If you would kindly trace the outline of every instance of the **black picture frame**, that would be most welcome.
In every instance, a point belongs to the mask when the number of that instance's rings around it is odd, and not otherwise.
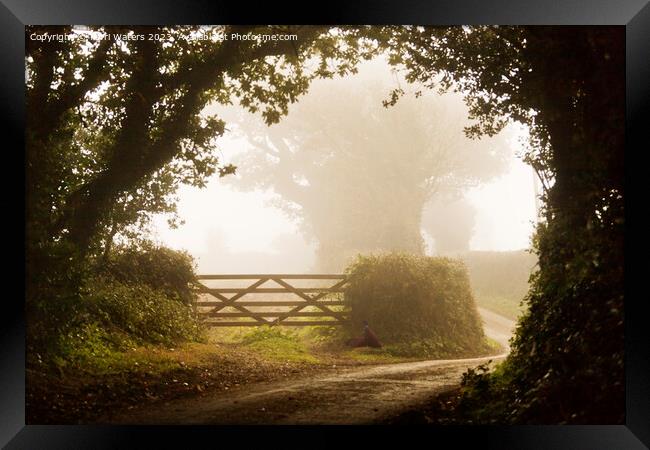
[[[640,449],[650,447],[650,380],[648,367],[650,359],[650,341],[643,311],[647,298],[631,281],[643,279],[642,267],[631,262],[647,252],[647,238],[639,236],[630,237],[630,215],[639,204],[632,200],[631,178],[641,178],[642,165],[631,162],[642,150],[650,84],[650,6],[646,0],[570,0],[551,2],[528,0],[462,0],[431,2],[417,0],[336,2],[319,5],[282,4],[270,2],[183,1],[139,1],[115,0],[111,2],[72,0],[2,0],[0,4],[0,62],[3,124],[7,125],[5,154],[17,157],[4,170],[21,174],[13,165],[24,162],[24,25],[97,24],[212,24],[217,23],[400,24],[447,25],[499,24],[540,25],[619,25],[625,27],[627,76],[626,147],[626,220],[628,224],[626,244],[626,389],[626,425],[475,427],[437,427],[419,428],[418,433],[433,445],[443,440],[454,443],[454,449],[468,445],[505,449]],[[3,306],[0,384],[0,443],[7,448],[148,448],[156,438],[156,447],[191,447],[191,441],[206,439],[216,445],[223,441],[224,434],[236,434],[240,446],[250,447],[248,439],[261,435],[238,428],[188,427],[25,426],[25,328],[24,305],[17,294],[6,296]],[[16,192],[16,181],[5,181],[6,200],[14,202],[18,211],[24,206]],[[373,428],[374,437],[401,436],[404,429]],[[17,262],[6,274],[6,283],[20,277],[23,265]],[[24,233],[23,226],[17,222],[10,241],[19,242]],[[319,443],[336,442],[332,434],[320,432]],[[264,430],[264,436],[270,440],[280,430],[276,428]],[[24,255],[18,254],[18,261],[24,261]]]

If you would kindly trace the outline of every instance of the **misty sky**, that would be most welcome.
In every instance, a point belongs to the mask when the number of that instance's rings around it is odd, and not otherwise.
[[[183,186],[179,191],[178,211],[185,224],[173,230],[168,227],[164,217],[154,218],[154,239],[172,248],[188,250],[197,260],[199,273],[308,272],[315,261],[316,242],[307,242],[300,233],[298,225],[290,220],[280,209],[272,206],[273,191],[240,192],[229,183],[215,175],[204,189]],[[467,190],[465,196],[476,209],[474,233],[470,243],[470,250],[491,250],[498,251],[528,248],[536,216],[533,171],[515,155],[521,150],[518,138],[524,136],[524,129],[511,127],[510,156],[505,174],[478,187]],[[226,134],[220,141],[219,156],[222,163],[236,162],[237,156],[247,151],[246,143]],[[356,77],[356,83],[364,77],[393,76],[380,65],[372,63]],[[432,239],[423,232],[423,236],[431,251]]]
[[[287,218],[281,210],[269,204],[273,196],[273,192],[238,192],[215,176],[205,189],[182,187],[179,192],[179,213],[186,223],[177,229],[170,230],[162,216],[155,220],[156,238],[170,247],[187,250],[198,259],[199,269],[239,272],[245,269],[246,260],[250,261],[250,271],[267,268],[259,262],[262,253],[270,254],[268,259],[279,263],[278,269],[297,270],[312,263],[315,244],[306,242],[298,232],[298,226]],[[531,168],[513,155],[508,173],[496,180],[477,188],[470,189],[467,196],[477,210],[475,231],[469,247],[473,250],[511,250],[528,248],[535,218],[534,181]],[[208,250],[218,254],[240,254],[245,259],[230,270],[225,262],[215,263],[205,254]]]

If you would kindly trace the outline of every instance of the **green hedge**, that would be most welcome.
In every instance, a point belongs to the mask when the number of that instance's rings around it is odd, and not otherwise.
[[[192,304],[194,295],[188,285],[195,280],[195,276],[192,257],[185,252],[175,250],[161,246],[157,246],[149,243],[140,248],[133,247],[119,248],[114,251],[103,266],[103,273],[108,274],[116,280],[128,284],[146,285],[156,290],[162,291],[166,297],[174,299],[186,304]]]
[[[97,322],[103,325],[106,330],[115,330],[120,331],[144,342],[170,344],[180,341],[200,339],[201,333],[201,327],[191,307],[178,302],[175,297],[170,297],[163,289],[154,289],[145,284],[127,284],[114,279],[100,276],[87,281],[86,293],[82,298],[84,309],[88,314],[87,319],[92,322]]]
[[[161,344],[170,345],[184,341],[195,341],[203,339],[203,328],[190,305],[193,295],[188,283],[195,279],[192,258],[185,253],[149,244],[141,247],[118,248],[108,259],[101,262],[89,260],[86,265],[73,271],[73,266],[67,269],[69,278],[74,276],[74,283],[64,284],[49,276],[28,302],[28,355],[39,355],[45,359],[71,362],[75,360],[101,359],[105,354],[142,344]]]
[[[471,291],[466,269],[461,261],[447,258],[418,256],[408,254],[391,253],[382,255],[360,256],[346,271],[351,280],[345,294],[345,302],[351,309],[351,326],[353,332],[362,329],[362,324],[365,319],[385,344],[421,341],[433,342],[457,353],[470,352],[485,348],[486,342],[481,323]]]

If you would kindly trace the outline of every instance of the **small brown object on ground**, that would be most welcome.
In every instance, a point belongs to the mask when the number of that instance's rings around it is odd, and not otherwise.
[[[364,329],[362,337],[353,338],[347,341],[347,345],[353,347],[368,347],[381,348],[382,346],[378,338],[374,332],[369,328],[367,321],[364,321]]]

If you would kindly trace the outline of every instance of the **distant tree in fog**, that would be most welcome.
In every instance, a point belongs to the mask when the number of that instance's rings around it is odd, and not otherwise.
[[[421,231],[422,208],[432,196],[454,193],[489,179],[504,170],[507,146],[502,136],[473,141],[464,135],[462,128],[468,124],[466,110],[458,96],[427,93],[419,98],[404,98],[390,109],[381,105],[391,87],[375,76],[369,80],[347,79],[313,84],[309,93],[289,110],[289,114],[281,123],[269,127],[246,113],[229,119],[239,135],[248,141],[250,148],[237,163],[240,178],[230,181],[242,189],[265,189],[271,187],[279,194],[278,204],[288,213],[301,221],[305,234],[318,241],[318,263],[321,270],[340,270],[348,257],[360,252],[391,250],[423,253],[424,246]]]
[[[422,228],[432,236],[435,242],[435,254],[455,254],[469,251],[469,245],[473,234],[475,223],[475,208],[463,197],[443,198],[434,198],[424,206],[422,216]]]

